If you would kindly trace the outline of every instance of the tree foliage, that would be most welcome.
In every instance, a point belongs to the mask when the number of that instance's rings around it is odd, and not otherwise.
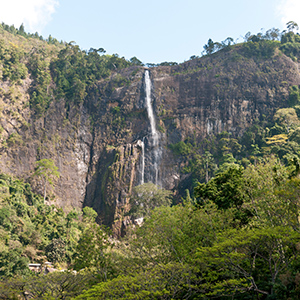
[[[44,201],[46,200],[47,192],[47,187],[48,185],[53,186],[54,184],[54,180],[58,178],[60,174],[58,171],[58,167],[56,167],[53,160],[51,159],[42,159],[36,162],[36,169],[33,175],[40,179],[42,183],[43,189]]]
[[[160,187],[150,182],[134,187],[130,201],[131,208],[129,214],[131,216],[135,219],[149,217],[152,211],[155,207],[162,206],[169,206],[172,201],[171,196],[171,192]]]
[[[75,270],[80,270],[85,268],[96,274],[97,278],[101,280],[106,280],[112,276],[113,270],[110,257],[109,250],[113,245],[109,240],[109,231],[103,227],[102,227],[97,224],[93,223],[88,225],[82,233],[79,239],[76,250],[74,254],[74,266]]]

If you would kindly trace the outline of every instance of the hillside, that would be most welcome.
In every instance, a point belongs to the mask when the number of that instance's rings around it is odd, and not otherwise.
[[[150,127],[145,104],[145,68],[137,61],[128,61],[115,55],[104,55],[103,49],[83,51],[76,45],[41,40],[35,37],[24,37],[19,34],[14,35],[1,28],[2,49],[1,60],[2,79],[1,84],[1,172],[21,177],[30,182],[36,191],[42,192],[42,187],[33,175],[36,161],[52,158],[60,174],[60,179],[54,184],[53,197],[48,196],[47,201],[61,207],[66,211],[87,205],[93,207],[99,214],[99,222],[109,225],[114,224],[116,232],[120,232],[124,218],[122,211],[127,210],[132,188],[141,183],[142,140],[149,135]],[[283,134],[284,146],[293,140],[287,140],[298,125],[299,75],[297,59],[298,36],[289,31],[281,41],[252,37],[245,43],[227,46],[215,53],[196,58],[179,65],[150,67],[152,101],[160,140],[160,163],[158,170],[161,187],[172,190],[179,200],[185,189],[192,191],[195,180],[206,181],[214,175],[217,166],[221,167],[224,163],[241,161],[244,166],[263,154],[276,153],[274,146],[279,147],[276,138]],[[284,116],[277,120],[274,116],[279,108],[290,108],[294,119]],[[204,161],[209,155],[212,159],[208,166]],[[288,130],[284,122],[292,122]]]
[[[59,42],[51,37],[47,39],[1,24],[0,29],[0,239],[0,298],[7,299],[209,299],[299,299],[299,252],[300,230],[299,206],[300,168],[300,78],[298,61],[300,57],[300,36],[291,30],[280,35],[276,30],[245,37],[245,43],[234,44],[228,39],[221,43],[208,42],[203,57],[193,57],[182,64],[168,63],[145,67],[136,57],[128,60],[115,54],[107,56],[103,48],[84,51],[73,43]],[[28,267],[29,262],[44,266],[36,273],[31,272]],[[44,264],[47,260],[53,263],[58,272]]]

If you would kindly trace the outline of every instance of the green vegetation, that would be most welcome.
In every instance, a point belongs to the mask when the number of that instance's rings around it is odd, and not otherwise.
[[[276,158],[269,158],[247,168],[229,169],[219,175],[207,184],[200,184],[196,189],[197,202],[187,197],[183,204],[170,207],[164,206],[154,209],[143,225],[128,233],[124,241],[116,245],[118,256],[118,274],[112,279],[95,285],[76,299],[247,299],[298,299],[299,237],[299,204],[297,199],[300,185],[299,178],[291,176],[292,169],[282,166]]]
[[[92,87],[97,81],[107,78],[115,72],[121,69],[131,66],[142,66],[143,64],[135,57],[127,60],[117,54],[109,55],[103,54],[106,52],[103,48],[95,49],[92,48],[88,51],[82,50],[72,42],[68,43],[59,42],[50,36],[45,40],[37,34],[30,34],[25,32],[23,24],[18,30],[13,26],[9,26],[3,23],[0,26],[1,37],[0,38],[0,64],[1,70],[0,74],[3,81],[20,83],[29,76],[33,80],[28,91],[30,95],[30,106],[32,110],[38,118],[44,116],[52,101],[54,100],[58,101],[65,100],[67,111],[74,105],[77,106],[83,103],[88,89]],[[112,88],[122,86],[129,83],[129,79],[117,74],[114,78]]]
[[[0,276],[9,277],[18,274],[28,273],[27,263],[31,260],[38,262],[43,261],[47,254],[46,250],[51,241],[60,237],[66,238],[65,215],[62,210],[54,207],[44,205],[41,197],[33,193],[29,184],[2,174],[0,181],[0,208],[1,254],[3,258],[1,262],[2,264]],[[67,249],[72,246],[71,241],[68,241]],[[71,260],[70,254],[66,260]]]
[[[34,176],[35,176],[40,180],[41,180],[43,188],[44,202],[46,199],[47,193],[47,185],[53,186],[54,182],[55,179],[59,178],[60,173],[59,175],[58,169],[55,165],[53,160],[49,159],[43,159],[36,162],[36,169],[33,175]]]
[[[23,24],[21,24],[19,28],[15,28],[14,25],[12,25],[10,26],[2,22],[1,27],[1,28],[10,33],[14,35],[18,35],[27,38],[33,38],[41,40],[45,40],[44,39],[41,35],[40,37],[37,32],[33,34],[24,32],[26,31]],[[56,44],[60,43],[57,41],[57,39],[51,37],[51,34],[46,41],[50,44]],[[63,44],[63,42],[59,42],[62,44]]]
[[[99,245],[105,250],[105,241],[99,237],[107,237],[107,230],[95,223],[96,212],[90,208],[84,208],[83,214],[79,211],[73,210],[66,215],[61,208],[45,205],[42,196],[33,193],[29,184],[1,173],[0,178],[0,255],[1,259],[0,266],[0,297],[4,299],[13,299],[26,291],[33,297],[39,299],[52,296],[55,300],[63,295],[74,296],[79,295],[85,287],[80,284],[92,284],[98,277],[99,269],[95,270],[95,254],[100,260],[104,253],[99,253]],[[59,272],[47,275],[39,274],[29,270],[28,263],[38,263],[42,264],[47,261],[51,261],[58,270],[72,266],[76,268],[82,264],[81,251],[85,251],[84,258],[94,264],[90,272],[75,275],[71,272]],[[88,269],[89,265],[83,266]],[[90,249],[95,249],[93,253]]]
[[[49,62],[47,56],[45,52],[41,50],[35,50],[30,57],[27,64],[30,73],[33,80],[33,82],[29,91],[31,96],[30,102],[31,108],[35,111],[38,116],[44,115],[46,111],[50,104],[51,98],[51,94],[49,91],[51,79],[49,68]]]
[[[150,182],[134,187],[130,201],[131,208],[128,214],[135,219],[150,217],[151,213],[155,207],[164,206],[170,206],[172,202],[171,192],[161,188]]]
[[[300,38],[299,34],[293,32],[298,29],[298,25],[292,21],[287,23],[287,27],[288,31],[279,32],[281,30],[274,28],[270,29],[265,32],[260,32],[256,34],[246,33],[244,40],[245,42],[241,44],[242,46],[242,52],[246,57],[265,58],[269,58],[273,56],[276,49],[280,50],[286,55],[290,57],[296,62],[300,57]],[[235,44],[232,38],[228,36],[228,38],[221,42],[215,42],[211,39],[209,39],[207,44],[203,46],[204,50],[202,54],[206,55],[210,55],[217,52],[221,50],[228,50],[234,46]],[[192,60],[198,57],[193,55],[190,59]]]
[[[298,198],[300,186],[299,171],[299,163],[286,167],[276,158],[271,156],[244,168],[231,166],[219,173],[206,184],[198,184],[192,200],[188,193],[182,204],[170,206],[170,193],[163,190],[157,190],[150,184],[136,187],[132,197],[132,207],[138,208],[129,214],[133,217],[145,217],[142,226],[128,227],[126,237],[115,241],[108,230],[94,222],[97,214],[89,207],[84,208],[82,221],[78,220],[79,212],[73,211],[66,215],[60,209],[43,205],[41,197],[32,193],[29,185],[6,176],[1,175],[1,207],[0,212],[1,246],[1,274],[0,295],[10,300],[26,291],[38,299],[49,299],[63,297],[67,299],[150,299],[282,299],[299,299],[299,253],[300,227],[299,218],[300,208]],[[40,275],[30,272],[27,267],[29,260],[37,262],[46,259],[55,262],[57,266],[66,266],[79,271],[76,275],[69,271]]]
[[[8,48],[5,44],[3,40],[0,40],[0,59],[2,63],[2,80],[6,81],[6,80],[10,79],[13,83],[21,79],[25,79],[27,75],[27,69],[24,63],[25,53],[21,50],[23,49],[19,49],[17,45],[11,44]]]
[[[12,147],[22,145],[23,143],[22,137],[16,132],[13,133],[8,137],[7,142],[6,140],[8,146]]]
[[[300,246],[300,208],[299,204],[300,182],[300,97],[299,86],[293,85],[285,88],[287,107],[278,107],[267,120],[263,115],[258,119],[238,137],[226,131],[197,140],[196,135],[167,146],[180,163],[180,171],[191,176],[190,188],[185,197],[178,201],[172,198],[173,192],[161,189],[150,183],[134,187],[131,194],[127,193],[126,206],[120,208],[125,234],[123,238],[115,239],[109,229],[96,223],[97,214],[91,207],[65,212],[59,208],[45,204],[50,188],[60,175],[52,159],[37,160],[34,175],[42,186],[43,196],[33,193],[30,184],[3,174],[0,175],[0,299],[221,299],[300,299]],[[1,30],[12,33],[14,38],[31,39],[41,42],[43,46],[29,51],[27,46],[0,40],[1,79],[7,84],[21,85],[24,80],[30,78],[30,106],[37,118],[44,116],[53,101],[63,101],[68,117],[73,108],[77,109],[85,102],[87,93],[101,80],[106,86],[102,92],[109,96],[119,88],[130,83],[129,78],[116,71],[131,66],[141,66],[142,62],[135,57],[128,61],[116,55],[106,55],[103,48],[82,51],[76,44],[60,44],[50,36],[45,42],[37,35],[26,34],[22,26],[18,29],[2,24]],[[234,61],[254,59],[259,62],[283,53],[295,60],[299,60],[299,35],[293,32],[298,25],[293,22],[288,22],[288,31],[281,34],[275,29],[254,35],[246,34],[244,43],[235,46],[231,37],[220,43],[215,43],[210,39],[204,49],[207,56],[219,51],[227,51],[236,47],[237,51],[229,60]],[[122,104],[114,99],[101,122],[107,122],[114,133],[125,128],[127,115],[122,110]],[[50,260],[57,269],[66,271],[47,274],[29,271],[28,262],[43,264]],[[3,141],[3,146],[17,148],[25,143],[19,133],[13,132]],[[108,162],[99,185],[101,195],[105,198],[105,184],[113,180]],[[184,73],[196,73],[202,68],[206,72],[214,69],[212,63],[183,70]],[[222,81],[222,72],[218,72],[210,79]],[[144,111],[138,111],[138,115],[128,114],[128,118],[143,117]],[[175,66],[175,62],[163,62],[159,66]],[[99,94],[95,101],[101,101]],[[89,116],[92,124],[94,116]],[[263,74],[253,74],[258,77]]]

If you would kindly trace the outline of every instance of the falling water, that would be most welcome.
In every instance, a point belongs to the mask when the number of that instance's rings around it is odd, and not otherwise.
[[[144,136],[141,144],[142,152],[142,166],[141,170],[142,168],[141,173],[141,184],[144,184],[144,180],[145,166],[145,144],[144,142],[145,138]]]
[[[156,129],[156,125],[155,118],[151,101],[151,81],[148,69],[145,72],[145,103],[147,110],[150,125],[151,135],[146,137],[146,144],[145,141],[145,136],[141,144],[142,150],[141,183],[152,181],[154,184],[158,184],[159,165],[160,155],[161,150],[159,146],[159,134]],[[146,163],[144,162],[146,158]]]
[[[145,72],[145,80],[146,104],[148,114],[149,122],[150,120],[151,133],[153,140],[154,147],[158,145],[158,134],[156,130],[156,127],[154,115],[151,100],[151,82],[149,72],[147,69]]]

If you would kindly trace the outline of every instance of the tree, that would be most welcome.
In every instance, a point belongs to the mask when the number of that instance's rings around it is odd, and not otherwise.
[[[252,35],[248,38],[248,41],[254,42],[255,43],[260,41],[261,39],[261,35],[257,34],[257,35],[254,34]]]
[[[209,39],[207,44],[203,46],[204,50],[204,52],[208,55],[212,54],[215,50],[215,44],[212,39]]]
[[[215,296],[229,293],[233,294],[238,290],[240,293],[253,292],[258,295],[262,294],[274,296],[274,288],[279,276],[290,264],[297,254],[296,247],[299,240],[299,233],[291,232],[288,227],[267,227],[255,228],[248,230],[239,230],[235,229],[229,230],[218,235],[213,246],[209,247],[200,247],[198,253],[198,263],[212,270],[217,266],[220,271],[220,276],[216,278],[215,282],[210,282],[209,287]],[[273,300],[279,298],[269,298]]]
[[[152,211],[155,207],[162,206],[168,206],[172,203],[171,196],[171,191],[166,190],[157,186],[150,182],[134,187],[132,195],[130,200],[131,208],[129,214],[135,219],[149,217]]]
[[[274,116],[274,121],[279,125],[285,128],[285,132],[282,132],[289,134],[290,130],[295,128],[299,126],[300,124],[298,117],[294,108],[283,108],[277,110]],[[299,98],[299,93],[298,96]]]
[[[157,65],[154,63],[146,63],[146,66],[150,68],[154,67]]]
[[[221,43],[223,47],[225,47],[229,46],[235,43],[234,42],[234,41],[232,37],[228,37],[223,41]]]
[[[114,246],[110,241],[109,235],[109,231],[104,227],[94,223],[87,226],[83,233],[81,235],[74,256],[74,270],[80,270],[86,268],[94,273],[98,276],[100,280],[107,280],[110,276],[113,270],[109,250]]]
[[[53,239],[50,244],[47,245],[45,249],[45,253],[47,256],[48,260],[54,263],[64,261],[66,252],[66,245],[65,241],[62,240],[62,238],[57,238],[59,239]]]
[[[300,100],[300,98],[299,87],[297,85],[293,85],[293,86],[289,88],[289,102],[290,106],[294,106],[298,104],[299,104]]]
[[[286,226],[286,225],[294,222],[294,220],[298,218],[297,212],[292,202],[296,200],[299,193],[299,188],[293,184],[288,182],[289,173],[287,168],[281,164],[279,160],[273,156],[272,157],[266,158],[255,165],[251,165],[246,168],[244,172],[244,181],[243,188],[244,192],[247,196],[247,206],[250,206],[254,215],[252,221],[254,225],[271,226]],[[287,191],[284,195],[283,191]]]
[[[138,66],[143,66],[144,65],[138,58],[134,56],[135,57],[130,58],[130,60],[128,60],[132,63],[131,64]]]
[[[234,213],[235,221],[238,221],[238,225],[248,224],[249,219],[252,215],[252,210],[244,206],[244,202],[248,202],[248,197],[244,190],[244,186],[243,167],[238,165],[232,164],[223,172],[219,173],[206,184],[202,183],[198,183],[194,190],[194,195],[197,199],[199,206],[204,206],[211,201],[217,205],[219,209],[226,210],[230,209]]]
[[[267,30],[265,34],[265,38],[269,40],[278,40],[280,36],[280,30],[277,28],[273,28],[268,30]]]
[[[0,277],[7,277],[5,278],[12,277],[18,275],[24,275],[29,273],[30,272],[28,266],[29,261],[27,257],[22,256],[22,251],[21,247],[17,249],[10,249],[5,251],[1,251],[0,254]]]
[[[234,157],[232,153],[228,153],[228,152],[222,155],[218,172],[219,173],[223,172],[230,168],[237,168],[240,166],[237,164],[237,160]]]
[[[106,50],[105,49],[101,47],[102,48],[98,48],[97,51],[97,52],[102,53],[106,53]]]
[[[1,280],[0,287],[0,299],[69,299],[73,299],[80,294],[90,285],[91,275],[71,272],[66,270],[61,272],[55,272],[47,274],[32,274],[25,278],[17,277],[12,280]]]
[[[192,295],[199,293],[203,279],[199,275],[199,265],[195,263],[197,248],[212,245],[217,233],[229,228],[232,221],[232,214],[228,211],[222,212],[212,203],[207,204],[205,208],[198,209],[190,202],[184,201],[184,203],[170,207],[163,206],[154,209],[150,217],[145,220],[143,226],[135,228],[132,235],[128,234],[126,237],[126,247],[121,248],[124,255],[124,263],[119,263],[119,272],[131,277],[139,277],[138,283],[144,282],[147,285],[139,287],[137,293],[144,289],[148,291],[149,299],[193,299]],[[151,291],[157,290],[168,292],[160,297],[152,297]],[[136,280],[128,284],[128,288],[134,288]],[[115,292],[117,288],[112,284],[108,283]],[[118,298],[115,294],[113,299],[123,299],[122,297]],[[113,281],[116,283],[122,278],[118,278]],[[155,278],[157,278],[157,283],[154,282]]]
[[[214,202],[219,208],[226,209],[232,207],[241,207],[244,201],[245,195],[243,191],[243,167],[237,166],[232,166],[223,172],[219,173],[206,184],[200,182],[195,189],[195,197],[199,198],[200,203],[205,203],[205,200],[210,200]]]
[[[83,220],[88,223],[92,223],[95,222],[95,218],[96,219],[98,215],[96,211],[92,208],[87,206],[83,208]]]
[[[110,281],[101,283],[94,286],[75,299],[87,299],[94,300],[98,299],[109,300],[124,299],[122,300],[135,299],[141,299],[145,300],[158,299],[172,300],[173,299],[193,299],[192,297],[197,295],[197,291],[194,287],[192,283],[194,283],[191,277],[191,267],[177,263],[172,263],[162,266],[156,266],[148,270],[139,270],[136,274],[130,275],[121,275]]]
[[[215,238],[216,233],[224,229],[229,227],[232,222],[232,214],[229,212],[225,212],[218,210],[215,204],[211,203],[207,204],[205,208],[197,208],[192,204],[185,201],[183,205],[175,205],[171,207],[164,206],[154,209],[150,217],[145,220],[143,226],[136,228],[131,236],[129,233],[126,238],[129,245],[125,250],[126,255],[126,259],[130,261],[130,267],[139,268],[142,266],[149,266],[177,262],[184,264],[194,264],[194,255],[198,247],[211,245]]]
[[[194,60],[199,58],[199,56],[193,55],[190,57],[190,60]]]
[[[252,36],[250,31],[246,33],[244,39],[245,42],[248,42],[250,37]]]
[[[90,48],[89,51],[89,53],[95,53],[95,54],[99,52],[100,53],[104,53],[102,54],[106,53],[106,50],[103,48],[96,49],[94,48]]]
[[[210,178],[209,175],[213,174],[214,170],[216,169],[216,165],[215,165],[213,156],[209,151],[205,151],[205,153],[202,157],[203,164],[205,171],[205,183],[209,183],[208,182]]]
[[[289,32],[291,31],[298,30],[299,30],[299,27],[297,23],[293,21],[290,21],[286,24]]]
[[[164,61],[166,62],[163,62],[157,65],[160,66],[174,66],[179,64],[176,62],[170,62]]]
[[[56,167],[53,160],[51,159],[43,159],[36,162],[36,169],[33,175],[37,177],[41,180],[43,187],[44,193],[43,191],[44,198],[44,202],[46,199],[47,185],[53,186],[54,184],[54,180],[58,178],[59,178],[60,174],[58,171],[58,167]]]
[[[25,31],[24,24],[22,23],[19,28],[18,31],[18,33],[22,35],[26,35]]]
[[[67,228],[70,228],[72,226],[73,222],[73,220],[78,220],[79,212],[75,211],[77,210],[72,210],[72,211],[68,213],[66,217],[67,223]]]

